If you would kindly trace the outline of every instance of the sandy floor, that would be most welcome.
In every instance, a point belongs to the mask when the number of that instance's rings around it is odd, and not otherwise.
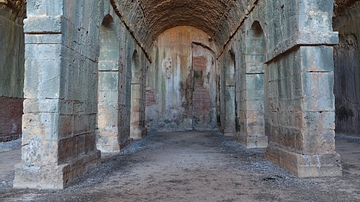
[[[0,150],[0,165],[9,164],[0,171],[0,201],[131,201],[219,201],[223,202],[250,201],[360,201],[360,143],[350,141],[346,139],[337,139],[337,150],[342,155],[343,169],[343,176],[330,178],[313,178],[301,179],[294,176],[283,169],[267,161],[263,157],[264,150],[247,150],[229,137],[225,137],[216,133],[196,132],[173,132],[152,134],[126,148],[121,154],[104,156],[102,165],[92,172],[87,174],[79,182],[64,190],[56,191],[34,190],[17,190],[11,188],[14,175],[12,166],[20,160],[19,146],[16,146],[9,150]]]

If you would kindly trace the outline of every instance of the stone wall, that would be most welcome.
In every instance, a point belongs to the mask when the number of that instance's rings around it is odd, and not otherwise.
[[[360,90],[360,82],[358,78],[360,77],[360,52],[359,48],[360,24],[357,20],[359,16],[360,6],[360,2],[338,1],[337,6],[334,12],[335,14],[333,26],[335,30],[339,32],[339,44],[335,48],[334,54],[335,70],[334,72],[335,76],[335,82],[334,91],[336,99],[335,103],[336,105],[336,134],[344,134],[357,137],[360,137],[360,129],[359,125],[360,117],[360,94],[358,93]]]
[[[23,9],[25,3],[22,1],[6,1],[6,3],[0,3],[0,31],[1,35],[0,42],[1,46],[0,47],[0,142],[5,141],[9,141],[21,137],[21,117],[23,113],[23,102],[24,72],[24,34],[22,21],[25,16]]]
[[[154,45],[153,54],[154,62],[148,72],[146,113],[148,128],[158,130],[190,130],[194,129],[205,130],[211,130],[216,128],[216,83],[215,56],[212,50],[214,48],[213,43],[209,42],[209,36],[196,28],[183,26],[170,29],[161,34]]]
[[[23,123],[22,162],[16,166],[14,187],[21,188],[32,188],[55,189],[64,188],[73,182],[84,173],[96,167],[101,162],[100,153],[97,146],[105,152],[118,152],[120,147],[129,142],[130,133],[131,79],[131,56],[135,50],[139,48],[124,24],[120,20],[108,1],[56,1],[27,1],[28,17],[25,21],[25,67],[25,94]],[[108,30],[100,29],[109,15],[116,19],[117,26],[109,36]],[[140,57],[144,58],[145,64],[149,62],[140,50]],[[104,41],[107,36],[113,37],[111,42]],[[113,52],[109,43],[117,44]],[[108,128],[116,132],[105,133]]]
[[[247,19],[241,24],[239,30],[221,52],[218,58],[220,63],[226,65],[229,60],[229,51],[235,53],[235,78],[239,79],[235,82],[237,119],[240,129],[234,136],[246,147],[266,147],[269,141],[265,156],[270,160],[282,166],[300,177],[341,175],[341,167],[338,155],[335,151],[334,128],[335,112],[333,88],[334,78],[332,57],[333,45],[338,42],[337,33],[332,31],[332,18],[333,2],[329,1],[259,1],[257,5],[251,9]],[[220,119],[226,121],[227,113],[220,113],[224,116]]]
[[[270,135],[270,143],[265,155],[270,160],[286,168],[300,177],[316,176],[326,176],[341,175],[341,168],[339,156],[335,151],[335,125],[334,121],[335,115],[333,88],[334,77],[332,55],[333,48],[331,46],[338,42],[337,33],[332,31],[332,21],[333,1],[296,1],[292,2],[267,2],[272,9],[267,12],[268,27],[266,27],[268,33],[266,58],[268,71],[268,100]]]

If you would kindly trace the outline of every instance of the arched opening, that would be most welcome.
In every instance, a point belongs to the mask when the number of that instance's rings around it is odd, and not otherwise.
[[[216,63],[215,46],[210,37],[202,30],[189,26],[178,26],[170,29],[161,34],[156,41],[153,51],[154,61],[148,73],[148,81],[146,102],[146,108],[147,112],[146,117],[148,125],[153,129],[159,131],[209,130],[213,130],[217,129],[216,117],[217,113],[216,108],[217,102],[216,98],[218,93],[216,87],[217,82],[216,77],[217,72],[216,67]]]
[[[216,72],[215,53],[207,46],[205,44],[193,42],[192,45],[192,57],[191,55],[192,63],[192,67],[191,78],[188,79],[192,81],[192,91],[189,97],[192,97],[191,106],[192,104],[192,129],[200,131],[203,130],[212,130],[216,129],[217,125],[216,116]]]
[[[241,116],[240,121],[241,128],[239,136],[239,141],[248,148],[266,148],[269,140],[265,134],[266,116],[265,105],[267,102],[265,98],[265,83],[266,79],[265,70],[265,48],[266,44],[263,30],[259,22],[255,21],[247,33],[246,37],[245,60],[245,70],[243,73],[245,81],[242,91],[241,96],[242,97],[239,112]]]
[[[225,111],[224,109],[225,122],[223,125],[224,131],[224,135],[229,136],[234,136],[236,132],[236,116],[237,118],[236,105],[235,107],[236,102],[235,95],[236,89],[235,82],[236,84],[235,75],[235,56],[233,52],[229,50],[228,55],[228,59],[224,68],[223,69],[224,81],[223,79],[224,85],[224,92],[223,97],[224,95]]]
[[[144,68],[141,67],[141,63],[139,55],[137,51],[135,50],[132,57],[131,68],[131,100],[130,123],[130,138],[133,139],[140,139],[143,137],[144,133],[144,109],[143,104],[144,106],[143,93],[143,86]]]
[[[118,94],[119,78],[119,62],[120,47],[116,32],[114,21],[110,14],[104,17],[100,30],[100,48],[98,68],[98,102],[97,125],[97,148],[103,152],[119,152],[120,150],[118,127],[119,123],[118,118],[118,100],[119,92]]]

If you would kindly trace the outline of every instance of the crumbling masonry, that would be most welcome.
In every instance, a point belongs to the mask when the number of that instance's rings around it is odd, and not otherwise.
[[[213,130],[232,136],[247,148],[266,148],[265,157],[300,177],[341,176],[340,156],[335,152],[335,132],[355,136],[359,133],[360,91],[360,53],[359,48],[360,23],[357,19],[359,14],[360,2],[352,0],[321,1],[309,0],[197,0],[170,0],[166,1],[146,0],[127,1],[119,0],[0,0],[0,141],[7,141],[22,136],[22,162],[16,166],[14,187],[23,188],[62,189],[101,163],[101,153],[118,152],[132,140],[144,137],[150,131]]]

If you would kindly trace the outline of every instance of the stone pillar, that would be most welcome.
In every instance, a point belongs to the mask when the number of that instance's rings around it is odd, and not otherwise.
[[[235,111],[235,78],[235,59],[233,54],[229,52],[227,55],[230,56],[224,60],[227,60],[225,61],[226,65],[224,69],[225,81],[225,93],[224,97],[225,101],[225,122],[224,135],[227,136],[234,136],[236,132],[235,125],[236,127],[235,120],[236,116]]]
[[[74,28],[72,24],[63,15],[63,8],[70,5],[65,5],[64,1],[52,0],[43,1],[27,0],[27,18],[25,22],[25,65],[24,110],[22,130],[22,154],[21,163],[16,166],[15,171],[14,188],[62,189],[75,180],[85,172],[89,171],[100,164],[100,153],[96,148],[95,140],[96,102],[96,93],[91,87],[96,81],[96,63],[81,54],[71,47],[73,40],[79,40],[80,37],[75,39],[83,31]],[[79,47],[86,53],[89,44]]]
[[[144,125],[144,121],[145,117],[143,116],[145,104],[143,101],[144,91],[144,87],[143,89],[144,83],[143,77],[144,78],[143,74],[142,61],[140,61],[140,59],[139,55],[136,50],[133,55],[132,62],[132,66],[131,71],[132,69],[131,90],[131,106],[130,129],[130,138],[135,139],[141,139],[146,133],[146,131]]]
[[[247,148],[266,148],[268,144],[268,138],[265,134],[264,104],[264,80],[265,40],[263,31],[258,21],[255,21],[248,32],[246,36],[245,61],[245,71],[243,72],[245,81],[245,87],[242,93],[243,98],[242,101],[244,106],[242,113],[242,124],[243,126],[238,137],[239,142]]]
[[[130,128],[130,137],[133,139],[141,139],[142,137],[142,129],[140,123],[140,83],[131,82],[131,114],[130,121],[131,119]]]
[[[334,78],[333,49],[332,45],[338,42],[337,33],[332,32],[331,24],[333,1],[316,1],[305,0],[283,3],[273,2],[273,7],[279,9],[269,14],[273,15],[273,25],[280,25],[273,29],[269,35],[275,35],[269,41],[271,46],[268,52],[269,90],[269,109],[270,143],[264,156],[273,162],[282,166],[300,177],[333,176],[341,175],[340,157],[335,151],[334,129],[335,125],[335,111],[333,90]],[[284,13],[294,16],[286,19],[276,15]],[[278,41],[278,35],[284,38]]]
[[[120,145],[118,136],[120,135],[118,129],[119,121],[119,71],[120,45],[117,36],[113,19],[110,15],[109,15],[104,18],[100,32],[100,53],[99,57],[98,88],[98,111],[97,120],[98,124],[97,139],[97,148],[104,152],[120,152]]]

